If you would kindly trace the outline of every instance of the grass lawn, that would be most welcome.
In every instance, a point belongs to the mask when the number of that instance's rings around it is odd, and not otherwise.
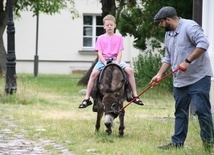
[[[82,75],[40,75],[35,79],[33,75],[25,74],[19,74],[17,80],[17,92],[13,95],[6,95],[4,91],[5,82],[5,78],[0,78],[0,117],[7,115],[12,115],[15,122],[19,124],[21,129],[30,131],[24,136],[28,139],[36,140],[40,138],[54,141],[64,146],[75,154],[78,155],[169,155],[201,155],[206,154],[202,147],[202,143],[200,137],[200,132],[197,117],[195,116],[190,118],[189,129],[188,136],[186,140],[184,149],[163,151],[157,149],[157,146],[168,144],[173,133],[174,123],[174,101],[171,94],[157,87],[153,88],[149,90],[141,96],[144,106],[140,106],[133,104],[129,105],[125,110],[125,133],[123,138],[118,138],[118,127],[119,123],[118,118],[115,119],[113,129],[112,135],[108,136],[105,132],[104,119],[103,119],[99,133],[95,133],[95,129],[96,113],[92,112],[92,106],[85,109],[78,109],[78,106],[85,96],[78,91],[87,87],[85,86],[78,86],[77,83]],[[139,94],[146,86],[138,87]],[[4,124],[0,122],[0,129],[5,128]],[[47,147],[46,149],[51,149],[51,147]],[[124,105],[128,103],[125,101]]]

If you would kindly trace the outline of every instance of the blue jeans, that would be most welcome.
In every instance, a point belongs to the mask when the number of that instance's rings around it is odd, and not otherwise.
[[[189,106],[192,99],[194,107],[195,108],[195,112],[198,116],[199,123],[200,127],[200,135],[203,142],[212,142],[214,141],[213,136],[214,131],[213,128],[213,122],[212,118],[211,107],[209,99],[209,95],[211,82],[211,78],[210,76],[206,76],[197,82],[188,86],[182,87],[181,88],[175,87],[173,88],[175,103],[175,114],[174,112],[175,118],[174,134],[172,137],[172,142],[177,144],[180,143],[184,143],[185,140],[187,135],[188,130],[189,108]]]

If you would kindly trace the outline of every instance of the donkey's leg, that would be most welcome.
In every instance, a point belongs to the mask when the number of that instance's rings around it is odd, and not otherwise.
[[[119,137],[123,137],[124,133],[124,128],[125,130],[124,123],[125,110],[124,110],[120,112],[119,117],[119,123],[120,121],[119,130]]]
[[[98,110],[97,115],[96,123],[95,128],[96,128],[96,132],[99,131],[101,120],[101,119],[103,115],[103,110]]]

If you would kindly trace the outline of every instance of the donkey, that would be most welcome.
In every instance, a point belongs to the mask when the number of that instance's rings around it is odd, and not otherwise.
[[[96,131],[99,131],[101,119],[104,113],[105,115],[105,119],[104,123],[106,127],[106,131],[108,135],[111,135],[113,122],[116,117],[119,116],[119,137],[122,137],[124,134],[124,118],[125,112],[124,110],[120,110],[123,106],[123,102],[131,95],[130,88],[126,75],[122,68],[118,65],[113,63],[110,63],[102,70],[95,83],[94,87],[92,91],[91,96],[92,97],[94,102],[93,109],[94,112],[97,112],[97,118],[95,127]]]

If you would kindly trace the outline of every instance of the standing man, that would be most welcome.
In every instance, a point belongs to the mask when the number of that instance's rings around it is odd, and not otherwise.
[[[164,150],[174,148],[182,148],[186,139],[188,130],[189,106],[192,99],[193,101],[195,111],[198,116],[199,123],[200,127],[200,135],[204,146],[206,150],[210,150],[211,146],[213,146],[214,141],[213,132],[214,134],[210,102],[209,97],[210,88],[211,84],[211,77],[213,75],[209,58],[207,50],[209,45],[206,37],[203,32],[202,28],[194,21],[178,17],[175,8],[167,6],[160,9],[155,16],[154,21],[159,23],[161,27],[165,28],[166,32],[165,37],[165,54],[162,65],[157,74],[152,78],[150,84],[157,85],[156,81],[158,81],[171,66],[172,71],[179,69],[173,76],[173,90],[175,102],[175,117],[174,134],[171,138],[171,141],[168,145],[157,147]]]

